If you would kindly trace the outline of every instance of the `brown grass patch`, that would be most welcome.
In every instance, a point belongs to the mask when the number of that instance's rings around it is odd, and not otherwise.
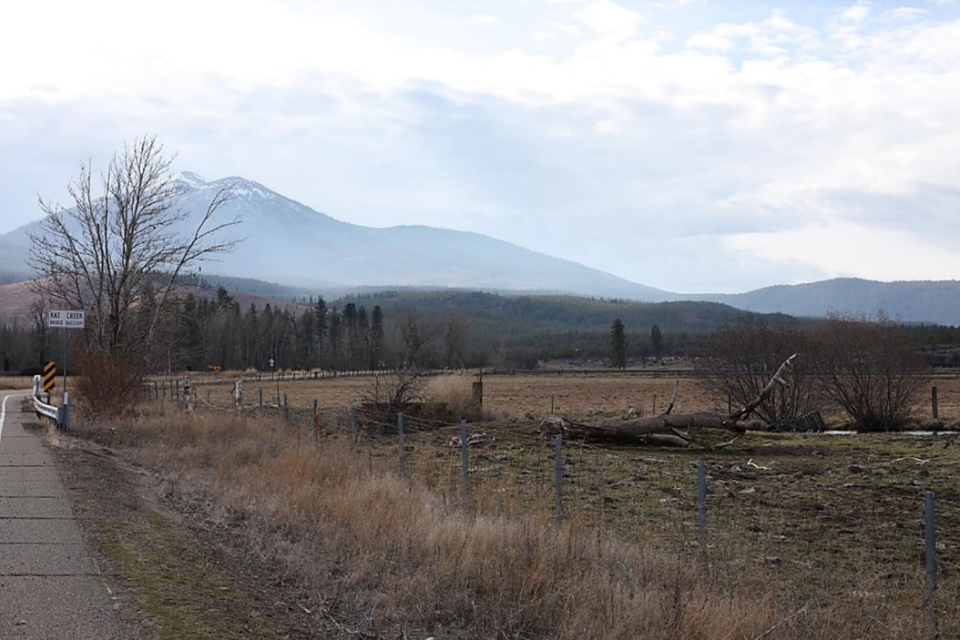
[[[957,602],[956,566],[960,551],[950,532],[960,520],[956,492],[945,467],[890,463],[895,455],[932,456],[913,440],[869,439],[856,444],[821,437],[814,448],[801,437],[778,437],[775,451],[763,437],[751,436],[735,451],[710,454],[709,579],[704,585],[697,565],[693,462],[703,452],[567,447],[564,454],[564,526],[557,532],[552,519],[552,453],[549,444],[529,435],[531,423],[470,425],[487,438],[471,450],[469,498],[460,493],[459,450],[448,445],[457,428],[407,435],[406,476],[400,478],[397,445],[387,433],[364,435],[356,451],[340,429],[314,444],[311,424],[299,416],[289,425],[278,419],[245,417],[229,412],[182,414],[167,408],[167,416],[149,416],[111,431],[86,427],[86,434],[121,448],[141,463],[163,471],[172,480],[173,498],[187,505],[210,503],[211,517],[242,529],[253,550],[276,563],[279,580],[294,580],[319,597],[321,607],[367,633],[384,635],[423,632],[452,637],[553,638],[755,638],[773,628],[766,638],[920,638],[924,629],[922,567],[918,561],[917,492],[902,482],[933,468],[921,481],[939,492],[944,538],[942,609],[948,612]],[[872,460],[882,477],[847,460]],[[957,632],[957,622],[942,615],[941,632]],[[768,472],[745,466],[748,456],[775,470]]]

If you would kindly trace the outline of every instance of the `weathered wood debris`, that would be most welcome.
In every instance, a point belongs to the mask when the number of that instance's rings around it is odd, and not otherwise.
[[[762,422],[748,419],[751,413],[770,396],[777,385],[788,386],[785,375],[798,355],[794,354],[781,364],[777,371],[756,398],[741,408],[729,414],[702,412],[672,414],[679,387],[679,381],[675,387],[672,399],[664,412],[658,416],[646,418],[635,418],[630,414],[622,418],[592,423],[573,422],[557,416],[547,417],[540,425],[540,431],[545,435],[562,433],[564,437],[597,442],[610,442],[622,444],[665,445],[684,447],[695,444],[712,449],[722,448],[734,443],[736,439],[713,445],[690,430],[697,429],[722,430],[742,434],[749,430],[758,430],[766,427]]]

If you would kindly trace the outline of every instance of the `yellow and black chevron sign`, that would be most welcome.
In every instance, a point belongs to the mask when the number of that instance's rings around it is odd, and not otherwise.
[[[56,361],[50,361],[44,366],[43,383],[43,390],[46,392],[52,392],[55,387],[55,380],[57,372],[56,367]]]

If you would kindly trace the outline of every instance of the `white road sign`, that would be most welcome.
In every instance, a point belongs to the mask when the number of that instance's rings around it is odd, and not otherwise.
[[[77,329],[83,329],[85,326],[85,311],[61,310],[48,310],[48,327],[54,328]]]

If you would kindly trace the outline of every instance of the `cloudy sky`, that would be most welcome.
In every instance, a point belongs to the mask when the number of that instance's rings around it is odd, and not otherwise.
[[[37,195],[66,202],[65,185],[84,159],[103,164],[126,140],[151,132],[178,155],[175,166],[209,178],[242,175],[341,220],[372,226],[423,224],[478,232],[668,290],[734,292],[771,284],[856,276],[882,280],[960,279],[960,2],[940,0],[871,1],[623,0],[265,0],[132,2],[128,0],[34,1],[5,5],[0,50],[0,234],[39,217]]]

